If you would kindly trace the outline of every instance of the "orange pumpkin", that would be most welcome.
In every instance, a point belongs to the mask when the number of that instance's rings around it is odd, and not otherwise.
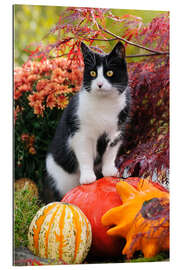
[[[118,257],[124,247],[125,241],[122,237],[115,237],[107,234],[108,227],[103,226],[101,222],[101,217],[110,209],[118,206],[123,203],[121,197],[117,192],[116,187],[117,183],[121,180],[121,178],[113,177],[105,177],[98,180],[91,184],[85,185],[81,185],[74,188],[66,194],[62,200],[64,202],[71,203],[79,207],[87,217],[91,223],[92,231],[92,245],[90,253],[94,256],[113,257]],[[136,189],[141,178],[135,177],[131,177],[124,180],[131,185]],[[165,191],[165,189],[158,184],[153,182],[153,184],[160,190]]]
[[[74,264],[81,263],[86,257],[90,248],[92,239],[91,226],[87,218],[77,206],[70,204],[58,202],[53,202],[41,208],[37,213],[33,219],[30,225],[28,235],[28,248],[36,255],[45,258],[64,261],[66,263],[70,264]]]
[[[138,250],[142,251],[145,257],[151,257],[156,255],[162,250],[169,250],[169,193],[160,190],[147,180],[141,178],[136,189],[131,185],[121,180],[116,186],[117,191],[123,202],[123,204],[108,211],[103,215],[101,221],[104,226],[112,226],[107,231],[108,236],[120,236],[126,238],[126,244],[122,252],[125,256],[126,254],[128,258],[132,257],[134,252]]]
[[[119,250],[121,250],[124,243],[124,239],[118,239],[115,237],[111,237],[106,234],[107,229],[101,224],[101,216],[106,212],[113,207],[120,205],[122,202],[116,190],[116,185],[119,180],[118,178],[108,177],[100,179],[95,182],[91,184],[85,185],[81,185],[76,187],[67,193],[62,200],[64,202],[71,203],[79,207],[87,217],[91,223],[92,231],[92,245],[90,253],[94,256],[105,256],[114,257],[119,255]]]

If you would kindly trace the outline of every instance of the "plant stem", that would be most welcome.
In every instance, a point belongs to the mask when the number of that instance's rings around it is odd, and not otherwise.
[[[169,52],[164,52],[158,53],[159,52],[155,53],[143,54],[131,55],[127,55],[126,58],[141,57],[153,56],[164,55],[169,54]]]
[[[169,52],[165,52],[159,51],[145,47],[141,45],[135,43],[127,40],[121,37],[116,35],[108,30],[104,29],[100,24],[98,24],[99,28],[104,32],[116,38],[117,39],[121,40],[127,43],[136,47],[138,47],[145,50],[152,52],[156,54],[169,54]]]

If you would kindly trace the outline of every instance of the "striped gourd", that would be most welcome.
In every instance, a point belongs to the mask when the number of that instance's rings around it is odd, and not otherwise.
[[[80,209],[76,206],[72,204],[60,202],[53,202],[41,208],[37,213],[33,219],[30,225],[28,235],[28,246],[31,251],[35,254],[43,258],[53,259],[57,260],[62,260],[66,263],[70,264],[74,264],[81,263],[85,259],[87,255],[91,245],[92,237],[91,226],[87,218]]]

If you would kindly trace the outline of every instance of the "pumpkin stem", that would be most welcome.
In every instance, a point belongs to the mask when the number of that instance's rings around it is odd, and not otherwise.
[[[132,186],[127,183],[128,182],[121,181],[117,183],[116,187],[117,191],[121,198],[123,202],[123,203],[128,200],[131,199],[135,198],[139,192]]]

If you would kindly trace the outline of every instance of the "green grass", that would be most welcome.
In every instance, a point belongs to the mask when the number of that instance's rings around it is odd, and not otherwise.
[[[167,261],[169,260],[169,256],[168,252],[162,252],[153,257],[149,258],[145,258],[141,255],[140,257],[133,259],[132,259],[128,261],[126,261],[131,263],[138,262],[154,262],[163,261]]]
[[[14,245],[15,247],[24,246],[26,247],[28,243],[28,236],[27,238],[28,233],[28,229],[31,222],[34,216],[39,209],[42,205],[38,199],[32,196],[32,192],[28,190],[25,190],[21,191],[15,191],[14,196]]]
[[[103,264],[112,263],[116,263],[114,264],[121,263],[132,263],[149,262],[156,262],[165,261],[169,261],[169,253],[167,252],[161,252],[155,256],[150,258],[144,258],[143,253],[139,251],[135,253],[132,259],[126,259],[126,256],[122,255],[119,256],[119,258],[92,258],[88,256],[85,261],[85,263],[90,264],[98,264],[105,263]]]

